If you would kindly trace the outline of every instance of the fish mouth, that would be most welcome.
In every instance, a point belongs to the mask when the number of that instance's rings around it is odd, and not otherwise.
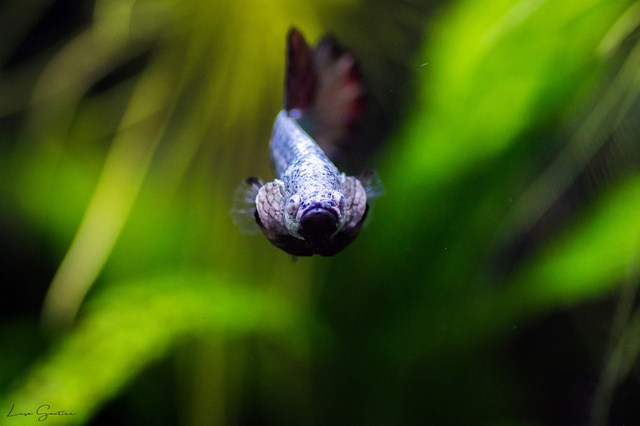
[[[337,213],[323,207],[313,207],[303,214],[300,220],[301,229],[299,230],[299,234],[306,240],[319,240],[328,239],[337,231],[339,220]]]

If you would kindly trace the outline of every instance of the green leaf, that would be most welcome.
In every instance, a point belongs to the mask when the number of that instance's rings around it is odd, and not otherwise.
[[[566,305],[598,296],[608,291],[632,274],[640,257],[640,179],[639,175],[628,180],[621,185],[605,195],[586,217],[545,251],[516,279],[517,297],[534,306]]]
[[[82,424],[106,401],[112,397],[146,365],[166,355],[178,339],[189,337],[197,338],[212,333],[218,333],[227,338],[241,337],[250,333],[259,333],[278,340],[295,355],[304,357],[309,330],[316,327],[311,318],[298,308],[272,292],[255,290],[205,274],[181,274],[134,282],[124,282],[104,288],[86,305],[77,328],[60,340],[51,352],[29,370],[16,389],[5,395],[0,406],[7,407],[15,406],[15,411],[32,411],[42,404],[51,405],[51,411],[65,410],[76,414],[72,416],[50,416],[46,424]]]

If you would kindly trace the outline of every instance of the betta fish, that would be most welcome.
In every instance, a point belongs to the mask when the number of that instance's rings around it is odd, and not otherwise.
[[[284,106],[276,118],[270,142],[270,154],[277,178],[265,184],[256,177],[248,178],[236,196],[235,215],[251,215],[268,240],[275,246],[294,256],[309,256],[316,254],[331,256],[341,251],[357,237],[364,223],[369,207],[368,200],[377,194],[374,188],[375,176],[374,172],[365,172],[358,178],[341,173],[331,160],[338,151],[339,144],[347,142],[364,111],[365,90],[360,70],[353,55],[341,48],[333,38],[325,36],[313,50],[298,30],[292,28],[287,37]]]

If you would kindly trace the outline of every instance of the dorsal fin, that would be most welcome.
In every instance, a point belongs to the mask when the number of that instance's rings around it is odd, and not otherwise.
[[[365,97],[365,89],[361,72],[354,56],[340,47],[333,37],[325,36],[314,50],[310,48],[299,31],[294,28],[289,31],[287,46],[287,60],[285,90],[285,108],[291,116],[297,119],[306,130],[330,156],[335,147],[346,140],[360,120],[364,111]]]
[[[317,80],[313,62],[313,53],[300,32],[293,27],[289,32],[287,40],[286,65],[285,90],[284,109],[289,112],[293,110],[308,111],[310,108],[314,98],[317,85]]]

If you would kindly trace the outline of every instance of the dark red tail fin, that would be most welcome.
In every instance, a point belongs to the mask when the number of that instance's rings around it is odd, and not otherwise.
[[[314,65],[313,52],[306,42],[303,36],[296,28],[290,30],[287,41],[285,91],[284,107],[286,111],[298,110],[302,113],[309,110],[314,99],[317,86],[317,79]]]
[[[328,153],[333,147],[346,139],[359,121],[364,111],[364,100],[365,90],[361,73],[353,55],[341,48],[332,37],[324,37],[315,49],[310,48],[299,31],[295,28],[290,30],[287,43],[287,58],[284,107],[294,117],[300,120],[304,127]]]

